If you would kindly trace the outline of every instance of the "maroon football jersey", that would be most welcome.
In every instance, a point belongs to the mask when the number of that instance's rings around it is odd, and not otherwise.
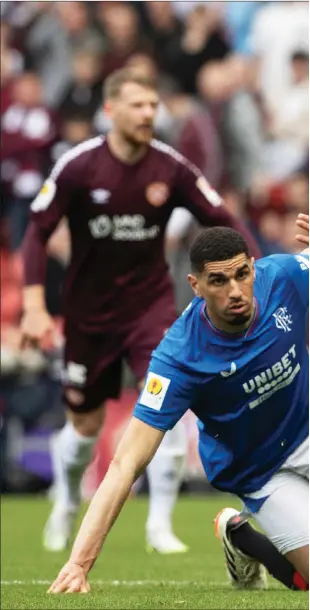
[[[67,217],[71,235],[72,253],[65,286],[65,316],[82,330],[92,332],[126,326],[126,320],[138,319],[152,302],[166,291],[173,291],[165,259],[164,246],[165,228],[174,207],[187,207],[203,225],[236,225],[217,194],[210,186],[200,172],[175,150],[159,141],[153,140],[148,147],[146,155],[136,164],[124,164],[111,153],[106,137],[99,136],[83,143],[64,154],[56,164],[38,196],[33,203],[31,221],[25,241],[25,277],[27,285],[44,283],[46,242],[63,216]]]

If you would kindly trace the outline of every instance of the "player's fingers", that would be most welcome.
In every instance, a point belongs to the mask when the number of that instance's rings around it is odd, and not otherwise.
[[[64,582],[56,584],[52,592],[52,593],[57,594],[68,592],[67,591],[70,585],[66,582],[68,581],[64,581]]]
[[[296,221],[296,224],[302,224],[306,226],[309,226],[309,217],[302,215],[303,216],[299,216]]]
[[[302,235],[298,234],[297,236],[296,234],[296,240],[297,240],[302,243],[306,245],[309,245],[309,236]]]
[[[57,592],[57,589],[58,585],[56,580],[50,587],[48,590],[48,594],[52,594]]]
[[[64,592],[66,589],[66,585],[63,584],[65,583],[58,582],[56,581],[50,588],[48,591],[48,593],[55,594]]]
[[[57,578],[51,586],[48,591],[48,593],[59,593],[64,591],[68,583],[68,574],[65,572],[60,572]]]
[[[60,583],[59,585],[56,581],[48,590],[48,594],[55,594],[60,592]]]
[[[65,591],[62,591],[66,594],[78,593],[79,592],[78,589],[70,585]]]
[[[80,577],[76,577],[72,579],[66,588],[65,592],[66,594],[73,593],[80,593],[83,585],[83,582]]]
[[[299,214],[296,221],[297,224],[301,223],[305,223],[308,227],[309,225],[309,215],[303,214]]]
[[[309,230],[309,224],[305,223],[307,222],[301,221],[297,221],[296,224],[298,227],[308,232]]]
[[[86,582],[81,588],[80,592],[83,593],[89,593],[90,591],[90,586],[88,582]]]
[[[309,242],[309,235],[302,235],[299,233],[297,233],[296,238],[297,239],[299,240],[297,241],[301,241],[305,244],[308,244]]]
[[[301,228],[303,232],[304,230],[307,234],[307,238],[309,234],[309,227],[305,227],[304,225],[300,224],[297,225],[300,230]]]

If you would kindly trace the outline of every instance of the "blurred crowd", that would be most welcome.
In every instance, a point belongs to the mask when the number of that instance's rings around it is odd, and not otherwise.
[[[61,347],[61,288],[70,250],[66,226],[62,224],[49,243],[49,260],[46,289],[49,310],[59,322],[59,346],[45,354],[20,352],[18,324],[21,312],[21,288],[22,276],[20,249],[27,224],[29,207],[49,170],[62,153],[91,136],[109,130],[109,121],[103,110],[102,86],[106,77],[116,68],[131,65],[157,77],[161,100],[156,126],[156,135],[176,148],[197,165],[216,189],[222,194],[233,213],[246,219],[265,255],[277,252],[291,252],[298,248],[294,240],[296,213],[308,210],[309,120],[309,59],[308,2],[288,1],[201,2],[197,1],[39,2],[1,1],[1,213],[0,236],[1,258],[1,360],[2,372],[1,411],[19,414],[24,403],[23,422],[31,425],[47,400],[59,402],[59,366]],[[197,227],[186,211],[175,217],[167,232],[167,252],[175,282],[179,311],[187,304],[191,294],[185,287],[186,247]]]

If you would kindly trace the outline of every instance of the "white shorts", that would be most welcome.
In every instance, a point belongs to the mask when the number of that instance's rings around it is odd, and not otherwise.
[[[267,497],[260,509],[252,516],[278,550],[284,554],[309,544],[309,438],[304,441],[286,461],[279,470],[262,489],[249,495],[250,498],[257,499]],[[249,510],[245,508],[245,512],[252,514]]]

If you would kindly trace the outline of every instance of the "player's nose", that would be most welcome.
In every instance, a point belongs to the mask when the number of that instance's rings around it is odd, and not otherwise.
[[[144,117],[150,120],[153,120],[155,115],[155,111],[153,106],[151,105],[145,105],[144,108]]]
[[[236,300],[241,298],[242,296],[242,292],[240,288],[240,286],[238,282],[234,280],[231,280],[230,285],[230,290],[229,294],[230,298]]]

